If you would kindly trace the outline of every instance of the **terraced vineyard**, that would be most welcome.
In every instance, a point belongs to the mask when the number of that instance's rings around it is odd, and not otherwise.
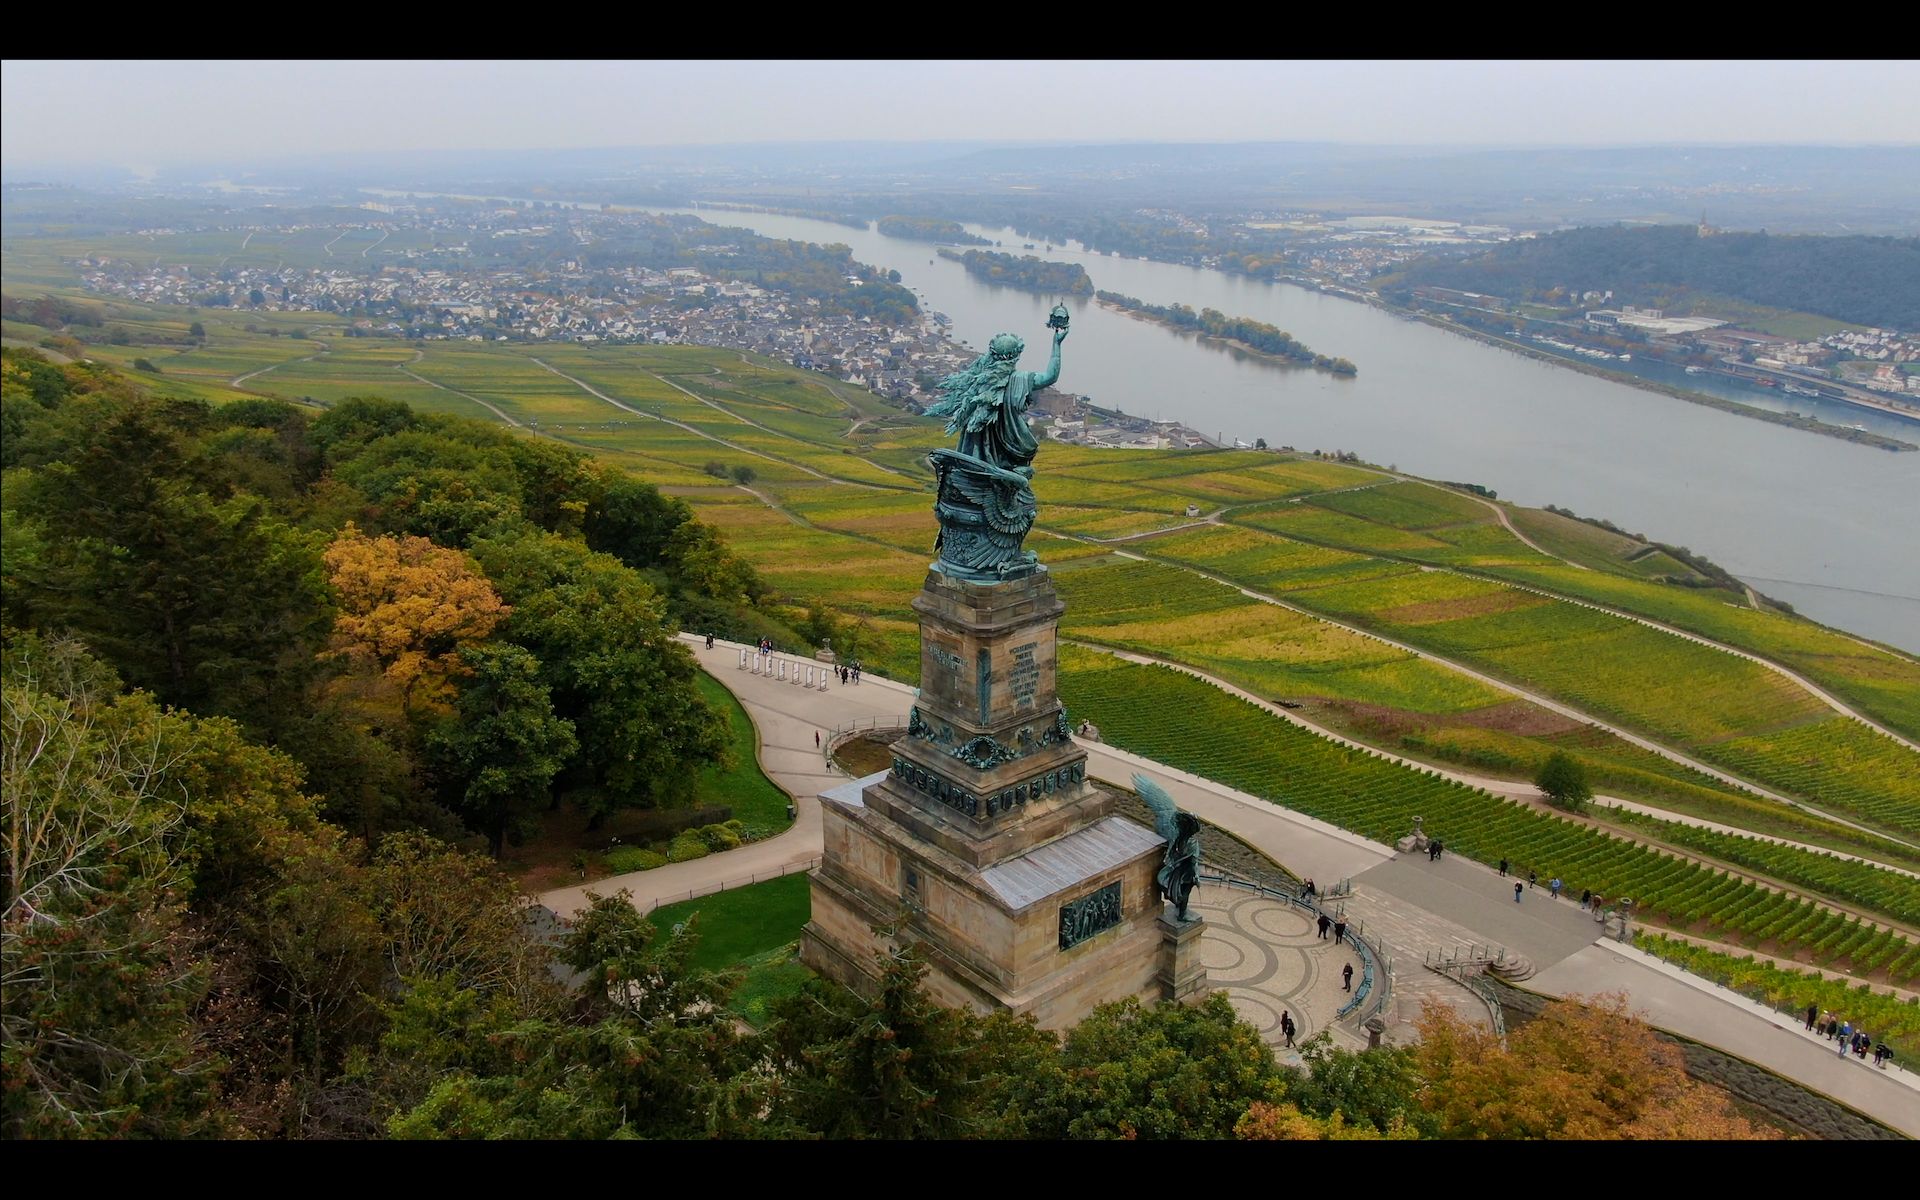
[[[1726,591],[1700,591],[1552,564],[1533,566],[1489,566],[1484,569],[1496,576],[1636,613],[1741,648],[1775,658],[1871,717],[1909,737],[1920,740],[1920,661],[1781,614],[1730,604]]]
[[[1838,715],[1775,733],[1730,740],[1701,749],[1702,756],[1755,777],[1781,780],[1784,785],[1826,807],[1857,817],[1865,822],[1920,837],[1920,774],[1915,771],[1916,756],[1892,740],[1849,719]]]
[[[1329,741],[1169,668],[1123,665],[1068,648],[1062,651],[1061,695],[1073,711],[1098,723],[1106,740],[1143,755],[1250,792],[1382,842],[1402,836],[1417,813],[1451,848],[1486,863],[1502,857],[1607,897],[1633,896],[1638,913],[1685,931],[1698,931],[1821,965],[1836,964],[1905,984],[1920,978],[1920,944],[1824,910],[1809,900],[1768,889],[1423,772],[1406,769]]]
[[[1458,494],[1418,482],[1393,482],[1381,486],[1317,496],[1312,502],[1318,506],[1395,528],[1424,531],[1444,526],[1491,522],[1498,520],[1484,505]]]
[[[1906,1063],[1920,1046],[1920,999],[1903,998],[1863,983],[1851,985],[1807,972],[1777,967],[1748,956],[1735,956],[1664,935],[1643,933],[1635,934],[1636,947],[1781,1011],[1802,1015],[1809,1004],[1863,1025],[1879,1040],[1886,1039]]]
[[[1750,837],[1733,835],[1619,809],[1607,811],[1607,819],[1625,824],[1670,845],[1695,850],[1723,862],[1747,868],[1849,906],[1863,908],[1909,926],[1920,926],[1920,880],[1875,866]]]

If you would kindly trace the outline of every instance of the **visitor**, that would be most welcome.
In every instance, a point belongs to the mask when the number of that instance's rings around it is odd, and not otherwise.
[[[1551,897],[1556,900],[1563,886],[1562,880],[1556,876],[1550,880],[1549,885]]]
[[[1894,1050],[1882,1040],[1877,1046],[1874,1054],[1876,1066],[1884,1071],[1887,1062],[1894,1058]]]
[[[1816,1033],[1822,1037],[1828,1036],[1833,1020],[1833,1015],[1830,1010],[1823,1010],[1815,1028]]]
[[[1499,875],[1504,878],[1509,874],[1509,860],[1503,857],[1499,862]]]
[[[1527,883],[1527,887],[1530,891],[1536,886],[1537,880],[1537,871],[1530,869],[1528,873]]]
[[[1587,910],[1593,898],[1593,895],[1590,889],[1584,889],[1580,903],[1580,907],[1583,912]]]
[[[1333,939],[1337,942],[1343,941],[1346,933],[1347,924],[1343,918],[1335,920],[1333,935]]]
[[[1296,1027],[1289,1013],[1283,1010],[1280,1026],[1284,1036],[1286,1047],[1292,1048]]]
[[[1329,929],[1332,923],[1329,917],[1323,913],[1318,918],[1317,923],[1318,935],[1319,939],[1324,940],[1328,938]]]
[[[1432,850],[1433,856],[1436,861],[1441,857],[1444,851],[1444,843],[1437,839],[1432,844]]]
[[[1814,1030],[1818,1011],[1818,1006],[1814,1004],[1810,1004],[1806,1011],[1806,1029],[1810,1031]]]
[[[1825,1036],[1830,1040],[1837,1035],[1841,1018],[1836,1013],[1825,1027]]]
[[[1862,1030],[1855,1035],[1854,1053],[1856,1057],[1864,1063],[1867,1053],[1872,1041],[1871,1037]]]
[[[1310,899],[1315,895],[1315,884],[1310,876],[1304,882],[1301,889],[1300,897]]]
[[[1850,1021],[1843,1021],[1839,1031],[1837,1039],[1839,1056],[1844,1058],[1848,1050],[1853,1028]]]
[[[1351,963],[1343,965],[1342,975],[1343,979],[1343,991],[1351,992],[1352,986],[1353,967]]]
[[[1429,862],[1436,861],[1440,851],[1440,847],[1437,841],[1429,842],[1428,849]]]
[[[1514,885],[1514,900],[1516,904],[1521,902],[1523,887],[1522,883],[1516,882]]]
[[[817,749],[821,747],[821,737],[819,731],[816,730],[814,734]]]

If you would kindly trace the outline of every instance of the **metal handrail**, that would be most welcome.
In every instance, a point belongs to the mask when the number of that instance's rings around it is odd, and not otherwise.
[[[778,870],[756,873],[717,884],[691,889],[683,895],[657,897],[647,912],[671,904],[681,902],[763,882],[812,869],[820,865],[822,860],[819,855],[799,862],[788,864]]]
[[[838,766],[833,761],[833,752],[844,742],[861,733],[874,731],[881,728],[907,728],[908,720],[898,717],[870,717],[856,719],[850,722],[835,726],[822,740],[823,760],[838,771]]]
[[[1427,963],[1428,968],[1460,983],[1471,991],[1486,1004],[1497,1036],[1504,1037],[1506,1033],[1503,1009],[1496,994],[1484,979],[1485,968],[1497,959],[1479,958],[1462,963],[1456,959]]]

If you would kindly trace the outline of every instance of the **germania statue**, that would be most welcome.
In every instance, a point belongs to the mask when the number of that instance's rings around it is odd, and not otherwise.
[[[1039,446],[1027,424],[1026,413],[1035,392],[1058,381],[1061,363],[1060,346],[1067,333],[1068,312],[1057,304],[1047,322],[1054,331],[1051,357],[1045,372],[1021,372],[1016,367],[1026,343],[1019,337],[1006,332],[993,337],[987,354],[940,383],[945,398],[927,410],[927,415],[948,417],[947,433],[961,435],[957,449],[936,450],[928,457],[937,477],[936,515],[941,529],[934,548],[940,552],[939,568],[946,574],[984,583],[1029,574],[1037,567],[1036,555],[1020,547],[1037,514],[1037,501],[1031,489],[1032,460]]]

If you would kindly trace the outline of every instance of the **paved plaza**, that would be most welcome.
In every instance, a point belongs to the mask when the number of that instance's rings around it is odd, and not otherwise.
[[[1098,743],[1086,746],[1090,777],[1125,788],[1139,770],[1165,787],[1181,807],[1235,835],[1325,890],[1337,881],[1352,880],[1353,894],[1328,905],[1351,916],[1394,960],[1394,999],[1388,1012],[1391,1040],[1405,1040],[1422,998],[1435,998],[1470,1020],[1488,1021],[1485,1006],[1464,987],[1423,968],[1425,953],[1488,944],[1527,956],[1539,971],[1525,986],[1553,996],[1618,990],[1655,1023],[1738,1055],[1813,1087],[1912,1136],[1920,1136],[1920,1080],[1911,1072],[1854,1068],[1722,989],[1599,941],[1599,928],[1573,899],[1551,900],[1543,886],[1513,903],[1510,883],[1482,864],[1446,855],[1432,863],[1206,779]],[[760,766],[794,797],[799,820],[782,835],[725,853],[545,893],[538,901],[565,917],[584,908],[587,889],[606,895],[626,887],[641,910],[804,867],[822,853],[819,791],[847,781],[814,746],[838,726],[902,723],[916,689],[870,675],[859,685],[830,682],[826,691],[738,669],[740,645],[722,642],[707,651],[702,640],[682,635],[698,661],[739,699],[758,730]],[[1332,1025],[1341,1044],[1360,1044],[1332,1021],[1341,1003],[1338,950],[1301,945],[1301,935],[1318,942],[1303,913],[1258,897],[1203,889],[1195,894],[1210,926],[1202,948],[1214,982],[1270,1041],[1277,1040],[1278,1008],[1294,1013],[1296,1043]]]
[[[1298,1055],[1286,1053],[1280,1015],[1290,1013],[1296,1028],[1293,1041],[1296,1047],[1323,1030],[1332,1030],[1335,1042],[1350,1049],[1364,1049],[1365,1041],[1336,1024],[1337,1013],[1353,996],[1343,989],[1342,966],[1353,966],[1353,987],[1359,988],[1364,966],[1352,946],[1319,937],[1313,916],[1304,909],[1267,896],[1205,884],[1195,892],[1190,909],[1207,921],[1201,951],[1212,988],[1226,992],[1238,1015],[1256,1027],[1284,1061],[1298,1061]]]

